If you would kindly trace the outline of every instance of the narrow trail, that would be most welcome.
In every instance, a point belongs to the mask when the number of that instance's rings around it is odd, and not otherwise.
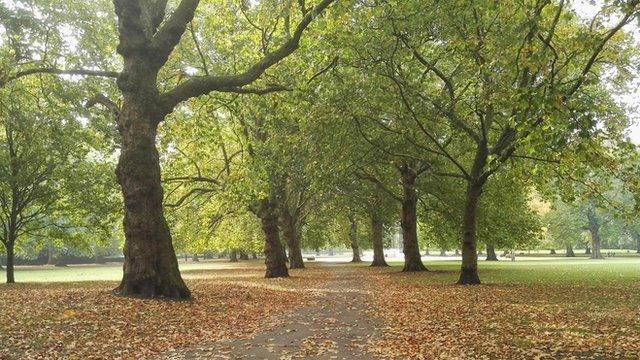
[[[362,277],[358,275],[358,271],[347,266],[328,266],[331,276],[319,292],[319,298],[310,305],[288,314],[284,314],[280,325],[260,330],[251,338],[219,341],[185,349],[175,349],[163,358],[172,360],[219,359],[378,359],[375,355],[368,352],[372,347],[372,342],[380,336],[382,325],[380,320],[367,314],[369,293],[363,289]]]

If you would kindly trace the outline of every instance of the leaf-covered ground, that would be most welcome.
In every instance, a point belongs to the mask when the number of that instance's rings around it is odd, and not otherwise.
[[[489,284],[471,287],[450,284],[457,278],[454,270],[439,270],[434,272],[415,274],[398,274],[397,269],[378,271],[370,282],[374,294],[372,312],[382,315],[390,327],[375,349],[381,356],[392,358],[432,359],[475,359],[479,358],[496,359],[640,359],[640,268],[637,263],[632,265],[636,272],[635,281],[618,282],[613,279],[608,282],[593,281],[585,272],[582,280],[563,283],[556,277],[565,271],[569,280],[579,276],[579,269],[564,269],[559,265],[556,270],[540,270],[537,278],[534,266],[525,283],[491,283],[492,273],[487,276]],[[442,282],[445,277],[452,282]],[[506,267],[503,272],[513,271]]]
[[[302,306],[313,297],[313,292],[296,290],[304,286],[311,286],[323,277],[320,270],[306,272],[305,278],[297,277],[285,280],[262,280],[263,273],[259,266],[247,269],[212,270],[188,272],[184,275],[194,296],[194,301],[181,302],[138,300],[114,296],[111,291],[117,284],[113,282],[0,285],[0,359],[129,359],[152,358],[156,354],[175,348],[219,339],[246,337],[264,324],[277,322],[280,314]]]
[[[0,285],[0,359],[137,359],[179,354],[217,355],[227,358],[268,354],[270,358],[303,358],[307,356],[349,358],[349,349],[369,350],[371,356],[393,359],[468,359],[472,358],[545,359],[635,359],[640,358],[640,261],[584,262],[565,261],[482,264],[481,275],[486,284],[472,287],[454,286],[457,263],[428,264],[433,271],[419,274],[402,274],[398,267],[379,269],[355,266],[312,266],[308,269],[293,271],[290,280],[263,280],[262,265],[256,262],[243,263],[240,268],[192,269],[183,272],[196,298],[190,302],[147,301],[122,298],[111,294],[115,282],[56,283]],[[265,343],[271,343],[271,351],[260,351]],[[334,324],[325,319],[336,319]]]

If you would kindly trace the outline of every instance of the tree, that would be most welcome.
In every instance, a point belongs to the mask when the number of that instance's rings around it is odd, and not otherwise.
[[[578,130],[593,131],[598,123],[609,130],[616,128],[606,123],[617,124],[618,107],[607,92],[601,91],[606,80],[597,76],[608,67],[622,70],[629,60],[627,47],[621,39],[621,28],[636,20],[640,6],[638,1],[606,4],[590,26],[584,26],[563,1],[546,1],[504,4],[493,1],[475,1],[464,6],[456,2],[440,2],[408,1],[399,6],[384,6],[379,16],[387,21],[376,27],[391,45],[380,55],[372,56],[377,68],[396,90],[397,97],[411,121],[391,129],[422,152],[421,159],[438,157],[449,164],[443,171],[466,182],[461,227],[463,260],[458,284],[480,284],[477,268],[477,231],[479,203],[487,183],[511,159],[550,159],[562,157],[565,144],[571,141]],[[601,17],[620,15],[610,28]],[[556,142],[550,148],[547,139],[552,139]],[[619,129],[613,137],[621,137]]]
[[[88,125],[83,125],[77,118],[86,113],[77,100],[76,93],[66,90],[64,96],[59,86],[52,82],[38,89],[35,85],[24,81],[17,81],[4,88],[0,103],[0,127],[2,131],[0,149],[0,240],[6,248],[7,262],[7,283],[14,283],[14,257],[18,241],[27,236],[33,239],[43,238],[45,248],[55,239],[65,240],[67,247],[87,247],[88,242],[99,243],[106,240],[113,228],[114,204],[118,199],[113,197],[113,185],[109,180],[112,169],[109,164],[105,166],[90,159],[104,156],[100,147],[91,147],[97,142],[94,130]],[[75,100],[75,106],[63,104]],[[4,101],[8,98],[21,101]],[[92,193],[91,200],[86,199]]]
[[[171,14],[167,15],[167,2],[162,0],[151,2],[116,0],[114,4],[118,21],[119,43],[117,50],[123,59],[124,66],[117,83],[123,97],[117,121],[122,140],[122,148],[117,170],[118,180],[122,188],[125,204],[125,256],[124,275],[117,292],[123,295],[149,297],[190,298],[190,293],[180,276],[168,226],[164,218],[162,203],[163,195],[160,177],[159,156],[155,144],[158,125],[182,102],[211,92],[266,93],[283,89],[278,86],[254,89],[244,87],[259,79],[264,72],[297,49],[303,33],[314,19],[335,0],[323,0],[312,8],[300,7],[303,16],[292,33],[286,27],[285,42],[240,74],[228,75],[206,75],[193,77],[166,91],[160,92],[158,88],[158,76],[181,39],[200,4],[199,0],[182,0]],[[269,240],[265,251],[269,252],[278,247],[276,216],[274,206],[265,200],[260,205],[259,213]],[[288,17],[294,7],[288,7],[284,9]]]

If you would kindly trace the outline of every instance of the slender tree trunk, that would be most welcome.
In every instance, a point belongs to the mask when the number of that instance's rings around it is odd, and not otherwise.
[[[565,257],[575,257],[575,254],[573,250],[572,245],[568,244],[570,245],[566,245]]]
[[[94,262],[97,264],[104,264],[106,263],[105,258],[101,255],[99,254],[95,254],[94,258]]]
[[[463,236],[462,243],[462,261],[461,272],[457,284],[480,284],[480,280],[478,275],[477,260],[476,235],[477,210],[482,191],[482,184],[471,182],[468,186],[463,217],[462,232]]]
[[[440,254],[440,256],[446,256],[446,251],[445,249],[441,249]]]
[[[358,243],[357,222],[354,216],[352,214],[349,218],[350,223],[349,236],[350,244],[352,251],[352,258],[351,262],[358,263],[362,262],[360,255],[360,252]]]
[[[585,254],[591,254],[591,250],[590,246],[587,245],[585,248]]]
[[[230,253],[230,262],[237,262],[239,261],[238,258],[237,250],[232,250]]]
[[[194,253],[192,259],[193,262],[198,262],[200,261],[199,257],[197,253]]]
[[[371,220],[371,224],[372,242],[374,254],[373,261],[371,266],[376,267],[384,267],[388,266],[385,259],[384,255],[383,232],[384,229],[382,221],[376,216],[372,216]]]
[[[498,258],[493,245],[486,245],[486,253],[487,251],[486,261],[498,261]]]
[[[640,253],[640,236],[637,236],[636,240],[637,244],[637,251],[636,251],[639,255]]]
[[[249,256],[248,253],[244,251],[240,251],[240,260],[249,260]]]
[[[47,265],[55,265],[56,261],[55,262],[54,250],[52,246],[48,247],[48,254]]]
[[[601,253],[601,239],[599,233],[599,229],[600,225],[595,213],[593,206],[590,206],[587,212],[587,214],[589,225],[589,229],[591,237],[591,259],[602,259],[604,258]]]
[[[300,242],[300,237],[295,218],[286,207],[283,208],[281,219],[282,217],[283,235],[289,251],[289,264],[290,269],[300,269],[305,267],[304,265]]]
[[[550,251],[550,255],[556,255],[556,250],[555,249],[551,249]]]
[[[266,198],[261,203],[259,212],[261,221],[262,229],[265,236],[265,258],[266,272],[265,277],[269,278],[288,277],[289,275],[286,263],[286,254],[280,241],[278,227],[278,217],[276,213],[274,204]]]
[[[257,252],[252,252],[252,259],[258,259],[258,257],[256,253]]]
[[[401,221],[401,226],[403,234],[403,250],[405,262],[403,272],[415,272],[427,270],[422,262],[418,244],[417,231],[417,194],[415,189],[416,173],[411,169],[405,166],[401,170],[403,190],[402,212]]]
[[[8,284],[15,283],[14,268],[14,262],[15,258],[14,249],[14,241],[11,239],[6,239],[8,240],[5,247],[6,251],[6,281]]]
[[[428,247],[426,250],[425,248],[424,256],[429,256],[430,254]]]
[[[67,267],[68,263],[68,261],[67,254],[59,254],[57,258],[56,259],[54,266],[57,267]]]

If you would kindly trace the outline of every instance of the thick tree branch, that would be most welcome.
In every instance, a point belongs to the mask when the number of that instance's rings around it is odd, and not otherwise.
[[[192,21],[196,10],[201,0],[182,0],[178,6],[174,11],[162,24],[151,40],[151,48],[156,56],[158,69],[165,64],[169,56],[175,47],[179,42],[183,34],[186,30],[187,24]]]
[[[258,79],[266,70],[291,54],[299,47],[299,43],[304,32],[313,20],[317,16],[336,0],[323,0],[311,10],[306,13],[296,28],[291,37],[276,50],[268,54],[241,74],[229,75],[194,77],[182,83],[171,90],[161,95],[161,101],[168,109],[172,109],[178,104],[191,98],[199,96],[215,91],[229,91],[235,89],[240,89]],[[183,0],[183,2],[193,2],[197,0]]]

